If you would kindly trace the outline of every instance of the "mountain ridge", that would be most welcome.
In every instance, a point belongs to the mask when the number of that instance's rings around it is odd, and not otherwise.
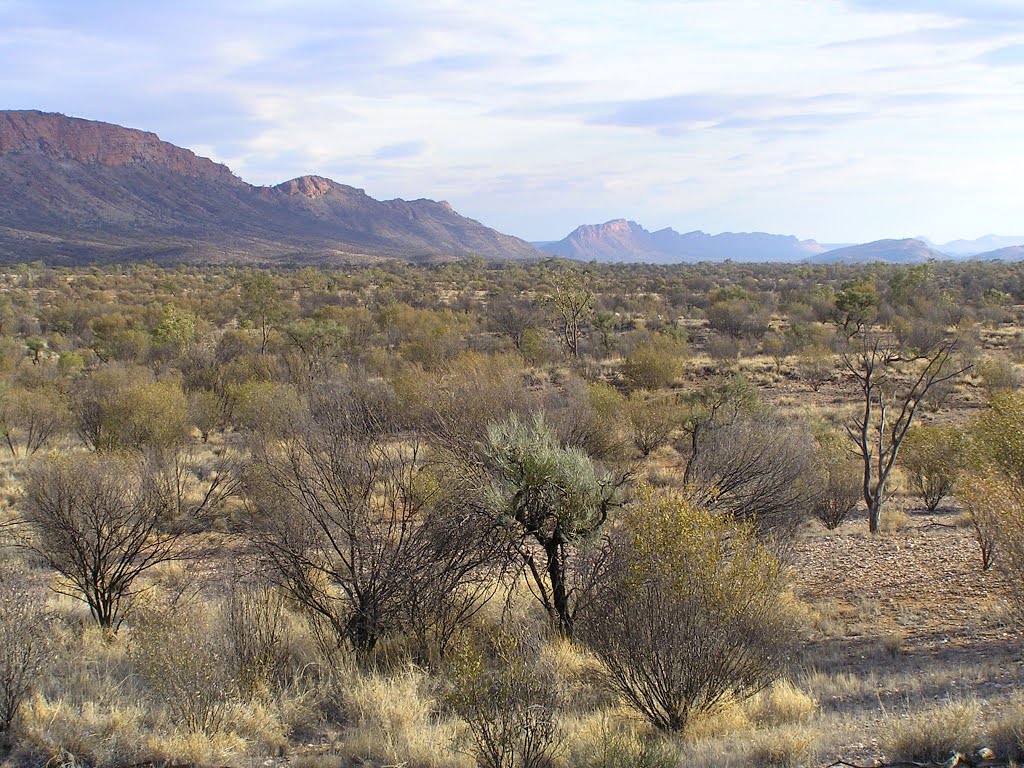
[[[253,186],[236,176],[226,166],[160,139],[156,134],[112,124],[35,111],[0,111],[0,258],[12,260],[52,259],[62,261],[151,258],[169,261],[329,262],[389,258],[443,260],[476,254],[495,259],[533,259],[542,255],[526,242],[457,214],[447,202],[426,200],[375,200],[362,190],[316,175],[301,176],[270,187]]]

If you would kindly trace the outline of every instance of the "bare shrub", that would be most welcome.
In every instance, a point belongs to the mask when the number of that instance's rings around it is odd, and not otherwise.
[[[225,611],[225,620],[233,675],[242,690],[253,692],[265,687],[278,687],[284,683],[289,656],[285,635],[285,601],[282,595],[268,584],[243,585],[234,581]]]
[[[517,636],[504,629],[483,636],[476,644],[466,643],[455,657],[451,669],[452,684],[447,699],[448,704],[468,725],[474,755],[480,768],[546,768],[562,747],[562,737],[555,720],[558,693],[554,670],[541,662],[536,640],[522,634]]]
[[[732,422],[708,425],[699,438],[696,447],[686,458],[684,481],[693,491],[696,500],[718,512],[754,523],[761,534],[780,539],[788,538],[810,512],[816,489],[813,459],[813,439],[807,429],[779,418],[756,416],[752,418],[738,418]]]
[[[672,397],[657,396],[642,390],[631,393],[627,406],[627,413],[632,431],[633,444],[642,456],[646,457],[659,448],[668,443],[681,418],[681,410]]]
[[[423,448],[418,442],[392,443],[367,434],[351,410],[332,408],[333,399],[314,405],[312,417],[286,441],[259,445],[247,479],[247,496],[253,515],[253,539],[277,582],[307,611],[328,623],[338,642],[347,642],[362,655],[371,652],[381,639],[409,627],[410,609],[425,609],[432,601],[427,591],[453,591],[468,583],[479,583],[479,575],[492,561],[501,537],[487,536],[490,526],[459,502],[458,487],[426,481]],[[473,613],[483,602],[478,599],[465,609]]]
[[[824,384],[830,381],[834,377],[836,368],[835,358],[830,349],[823,347],[813,347],[801,352],[797,360],[796,369],[798,378],[810,385],[814,392],[818,392]]]
[[[860,466],[850,451],[846,440],[839,435],[828,433],[818,437],[815,454],[817,468],[821,481],[813,500],[813,513],[828,530],[835,530],[859,502],[862,495]]]
[[[694,715],[709,712],[726,698],[752,696],[781,674],[792,631],[777,605],[784,584],[781,568],[773,556],[758,542],[752,526],[700,509],[678,494],[641,489],[639,505],[630,510],[597,589],[580,617],[580,637],[606,665],[609,683],[657,728],[672,732],[683,732]]]
[[[964,506],[981,556],[982,570],[989,571],[995,561],[998,546],[1001,538],[1001,524],[1004,517],[1009,522],[1024,515],[1024,503],[1019,490],[1011,479],[994,472],[981,470],[965,476],[957,494]],[[1012,533],[1014,529],[1012,524],[1004,532]]]
[[[41,600],[36,597],[27,585],[23,576],[15,571],[5,570],[0,572],[0,668],[0,741],[9,734],[17,719],[21,706],[32,690],[43,668],[48,648],[48,617],[44,611]]]
[[[133,626],[131,655],[142,676],[164,706],[170,710],[178,723],[195,733],[212,734],[221,730],[227,721],[230,703],[237,698],[237,689],[233,675],[230,639],[223,630],[215,614],[198,606],[190,606],[174,610],[147,610]]]
[[[49,445],[58,437],[66,432],[69,426],[70,416],[63,394],[55,387],[38,390],[15,388],[4,392],[0,400],[0,432],[13,458],[34,455],[41,449]]]
[[[909,477],[910,485],[929,511],[934,511],[943,499],[952,492],[955,479],[963,462],[966,440],[963,431],[951,425],[916,425],[908,434],[900,454],[900,462]]]
[[[165,500],[136,461],[117,457],[90,455],[70,455],[48,459],[33,467],[29,473],[23,513],[33,535],[28,545],[65,579],[57,591],[86,601],[93,618],[104,628],[117,630],[130,608],[139,577],[154,566],[180,557],[179,534],[161,532],[161,525],[169,513]]]

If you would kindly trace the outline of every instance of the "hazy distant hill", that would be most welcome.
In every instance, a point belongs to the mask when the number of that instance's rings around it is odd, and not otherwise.
[[[681,234],[670,228],[650,232],[635,222],[617,219],[596,225],[582,225],[560,241],[535,244],[542,250],[560,256],[582,260],[666,263],[732,260],[751,262],[778,262],[803,260],[824,250],[819,244],[812,240],[801,241],[791,236],[762,233],[726,233],[711,235],[698,231]]]
[[[923,240],[913,239],[886,239],[837,249],[815,255],[806,261],[816,263],[868,263],[877,261],[900,264],[922,263],[932,259],[942,260],[949,257],[930,247]]]
[[[306,176],[272,187],[253,187],[235,176],[227,167],[159,139],[155,134],[104,123],[33,111],[0,111],[0,259],[39,259],[144,258],[205,261],[335,261],[387,257],[437,259],[477,254],[492,258],[533,258],[541,255],[525,241],[501,233],[455,213],[447,203],[428,200],[375,200],[360,190],[317,176]]]
[[[935,250],[954,257],[968,257],[1016,246],[1024,245],[1024,236],[1002,236],[990,234],[973,240],[960,239],[941,244],[934,243],[926,238],[919,238]]]
[[[1017,245],[971,255],[970,259],[975,260],[992,260],[1015,261],[1024,260],[1024,245]]]

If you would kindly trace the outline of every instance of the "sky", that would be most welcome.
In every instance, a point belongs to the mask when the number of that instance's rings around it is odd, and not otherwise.
[[[832,244],[924,235],[938,242],[987,234],[1023,235],[1024,226],[1024,0],[524,0],[490,4],[472,0],[212,0],[159,3],[117,0],[0,0],[0,108],[51,111],[143,129],[225,164],[250,184],[275,184],[310,172],[361,188],[378,199],[446,199],[458,212],[528,240],[558,240],[579,225],[627,217],[651,229],[776,232]]]

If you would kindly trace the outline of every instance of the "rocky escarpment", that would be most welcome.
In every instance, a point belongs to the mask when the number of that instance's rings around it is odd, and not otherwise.
[[[111,124],[34,111],[0,111],[0,155],[35,153],[46,157],[70,160],[83,164],[96,164],[112,168],[140,164],[152,164],[179,174],[232,183],[242,183],[227,167],[196,155],[191,151],[163,141],[154,133],[134,130]]]
[[[375,200],[363,191],[320,176],[302,176],[272,187],[253,187],[235,176],[227,167],[162,140],[155,134],[110,124],[33,111],[0,111],[0,259],[69,261],[142,258],[179,261],[322,262],[393,258],[416,260],[457,258],[474,254],[501,259],[535,258],[540,255],[528,244],[455,213],[447,203],[424,200]]]

